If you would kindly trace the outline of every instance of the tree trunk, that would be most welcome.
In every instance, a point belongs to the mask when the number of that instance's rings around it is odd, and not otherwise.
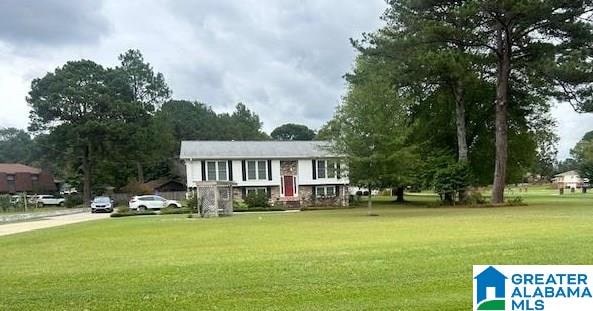
[[[457,133],[458,155],[458,163],[467,163],[468,161],[467,129],[466,124],[466,113],[464,97],[464,86],[462,80],[458,79],[454,88],[456,108],[456,125]],[[467,191],[464,189],[458,191],[458,198],[460,202],[465,202],[467,195]]]
[[[144,179],[143,170],[142,164],[138,161],[136,161],[137,171],[137,179],[139,183],[144,183]]]
[[[83,196],[84,206],[90,206],[91,198],[91,146],[90,141],[85,148],[84,155],[82,160],[83,178]]]
[[[496,150],[495,167],[492,195],[492,203],[497,204],[504,203],[504,192],[506,180],[508,152],[508,135],[507,112],[509,92],[509,84],[511,68],[511,52],[510,39],[507,34],[503,32],[502,27],[498,30],[497,43],[498,54],[497,77],[497,95],[495,105],[495,111],[496,139],[495,146]]]
[[[456,112],[457,143],[458,145],[458,162],[467,162],[468,160],[467,132],[466,125],[466,114],[464,98],[464,88],[462,80],[458,80],[456,84],[455,90]]]
[[[368,210],[368,216],[372,216],[373,215],[372,208],[372,191],[370,186],[369,184],[368,190],[369,192],[367,204]]]
[[[395,192],[396,198],[395,202],[400,203],[404,203],[404,187],[401,186],[396,188],[396,194]]]

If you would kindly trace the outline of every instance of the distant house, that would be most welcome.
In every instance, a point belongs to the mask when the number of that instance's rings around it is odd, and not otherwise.
[[[554,176],[553,183],[557,185],[557,188],[574,189],[582,187],[585,181],[584,180],[577,171],[573,170],[571,171],[565,172]]]
[[[316,205],[333,205],[344,206],[348,204],[348,178],[344,173],[342,159],[328,150],[329,142],[319,141],[182,141],[180,157],[185,163],[186,169],[187,186],[192,189],[198,182],[207,181],[232,181],[235,185],[233,189],[235,197],[245,197],[251,193],[266,193],[272,203],[292,207]]]
[[[144,186],[154,191],[155,193],[160,192],[169,192],[186,191],[187,189],[186,185],[182,182],[178,180],[170,178],[159,178],[161,179],[154,180],[144,183]]]
[[[49,173],[45,172],[40,169],[20,164],[16,164],[0,163],[0,194],[13,194],[22,192],[37,193],[48,193],[55,192],[57,189],[53,176]]]

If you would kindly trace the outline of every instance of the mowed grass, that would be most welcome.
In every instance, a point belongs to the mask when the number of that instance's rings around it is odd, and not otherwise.
[[[529,206],[498,208],[444,208],[423,206],[423,202],[434,202],[434,197],[424,194],[410,196],[413,205],[399,206],[380,201],[375,210],[379,217],[368,217],[364,208],[343,210],[274,214],[254,214],[215,219],[191,219],[177,215],[110,219],[37,231],[0,238],[0,310],[470,310],[472,300],[472,264],[592,264],[593,257],[590,246],[593,242],[593,195],[572,194],[559,197],[552,191],[542,189],[523,194]]]

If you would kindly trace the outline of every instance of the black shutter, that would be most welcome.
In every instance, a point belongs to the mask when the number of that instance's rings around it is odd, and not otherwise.
[[[241,190],[242,195],[242,199],[245,199],[247,195],[246,194],[246,188],[244,187],[242,187]]]
[[[317,197],[316,192],[316,186],[312,186],[312,195],[314,201]]]
[[[337,170],[336,175],[337,179],[341,179],[341,166],[339,160],[337,163]]]
[[[272,181],[272,162],[271,160],[267,160],[268,176],[268,180]]]
[[[271,198],[271,187],[267,187],[266,189],[267,197],[270,198]]]
[[[335,188],[334,193],[336,197],[339,197],[340,196],[339,191],[339,186],[336,185]]]
[[[246,161],[244,160],[242,160],[242,180],[245,181],[246,181]]]
[[[317,160],[312,160],[312,176],[313,180],[316,180],[317,178],[316,161]]]
[[[202,181],[206,181],[206,163],[205,161],[201,161],[201,165]]]
[[[228,171],[229,181],[233,181],[233,170],[232,161],[230,160],[228,160]]]

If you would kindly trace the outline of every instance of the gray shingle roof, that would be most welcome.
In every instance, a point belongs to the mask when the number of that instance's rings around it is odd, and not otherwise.
[[[180,156],[181,159],[263,159],[291,159],[314,158],[321,158],[336,157],[328,149],[330,143],[327,141],[182,141],[181,145]]]

